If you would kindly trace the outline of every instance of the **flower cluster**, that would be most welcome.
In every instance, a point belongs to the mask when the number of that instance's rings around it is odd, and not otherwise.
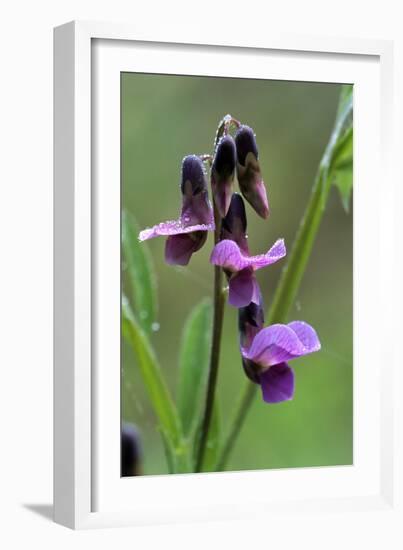
[[[142,241],[158,236],[166,236],[165,257],[168,264],[187,265],[193,253],[197,252],[207,241],[207,231],[216,231],[216,242],[209,261],[224,271],[228,281],[229,291],[228,300],[230,305],[238,308],[240,347],[244,371],[250,380],[261,385],[264,402],[275,403],[291,399],[294,393],[294,373],[288,364],[289,360],[320,350],[320,344],[317,334],[311,326],[301,321],[295,321],[286,325],[275,324],[265,328],[262,295],[254,272],[278,261],[287,255],[284,240],[278,239],[267,252],[257,255],[250,255],[247,237],[247,222],[244,198],[260,217],[266,219],[269,214],[269,205],[260,167],[257,144],[253,130],[227,115],[221,123],[221,136],[216,141],[214,155],[188,156],[183,159],[180,186],[182,201],[181,213],[178,220],[164,222],[141,232],[138,238]],[[215,214],[209,199],[205,160],[211,163],[210,178]],[[237,179],[241,194],[234,192],[234,180]],[[229,132],[231,125],[237,128],[234,138]]]

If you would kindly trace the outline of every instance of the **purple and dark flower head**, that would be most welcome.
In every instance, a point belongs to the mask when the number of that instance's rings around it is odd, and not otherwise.
[[[241,193],[254,209],[262,218],[266,219],[269,214],[269,208],[265,185],[264,184],[258,158],[258,150],[254,133],[252,129],[245,125],[241,125],[238,130],[235,136],[235,140],[237,155],[237,176]]]
[[[189,155],[182,161],[182,173],[180,186],[182,195],[182,207],[180,219],[160,223],[151,228],[141,231],[138,240],[142,241],[159,236],[167,236],[165,251],[165,258],[167,263],[177,265],[187,265],[193,253],[199,250],[207,240],[207,232],[215,230],[213,211],[209,200],[206,177],[202,160],[195,155]]]
[[[250,256],[246,233],[246,218],[243,200],[239,194],[233,193],[230,206],[227,215],[222,222],[221,241],[215,245],[210,258],[211,263],[223,268],[229,281],[229,303],[237,308],[247,306],[252,302],[256,304],[260,303],[260,290],[254,272],[261,268],[276,262],[285,256],[286,251],[283,239],[279,239],[267,253],[255,256]]]
[[[242,360],[245,372],[252,381],[261,385],[264,402],[275,403],[292,399],[294,394],[294,371],[287,363],[291,360],[318,351],[321,347],[319,339],[314,329],[308,324],[302,321],[294,321],[287,324],[275,324],[263,329],[263,312],[255,303],[239,311],[239,324]]]
[[[211,170],[211,180],[212,190],[217,208],[222,218],[226,216],[230,205],[236,166],[236,149],[234,139],[228,134],[220,139],[215,152]]]

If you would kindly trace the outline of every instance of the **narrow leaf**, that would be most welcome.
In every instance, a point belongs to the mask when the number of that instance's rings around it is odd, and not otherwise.
[[[339,190],[344,209],[348,212],[353,183],[353,130],[351,126],[345,133],[339,144],[338,148],[334,155],[331,170],[329,176],[332,180],[332,182]]]
[[[322,185],[322,208],[324,208],[331,185],[334,184],[339,190],[343,206],[348,212],[353,183],[353,87],[350,85],[343,85],[341,91],[335,124],[331,136],[320,165]]]
[[[182,338],[179,360],[178,408],[185,436],[191,435],[195,428],[200,414],[202,394],[205,387],[208,371],[211,340],[212,306],[210,301],[204,300],[195,307],[190,314],[185,323]]]
[[[151,257],[148,250],[147,245],[138,241],[139,230],[135,221],[127,212],[122,212],[122,244],[125,261],[127,267],[135,308],[136,316],[144,330],[148,333],[150,333],[156,320],[157,311],[156,282]]]
[[[124,336],[132,346],[137,358],[140,371],[154,411],[159,421],[165,437],[165,442],[174,447],[174,454],[183,446],[182,436],[179,417],[162,375],[158,362],[147,335],[138,323],[125,298],[122,304],[122,331]]]
[[[341,86],[341,88],[338,105],[337,114],[337,118],[340,117],[343,111],[353,96],[353,85],[349,84],[345,84]]]

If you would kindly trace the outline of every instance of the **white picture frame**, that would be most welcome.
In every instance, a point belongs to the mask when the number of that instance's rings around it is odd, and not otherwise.
[[[393,269],[380,269],[386,257],[390,263],[397,245],[393,236],[394,191],[392,173],[393,69],[393,43],[387,41],[272,35],[253,44],[241,41],[210,44],[194,43],[189,35],[151,37],[128,25],[102,23],[72,22],[55,29],[54,41],[55,129],[55,223],[55,241],[54,500],[55,521],[72,528],[82,528],[211,520],[285,513],[317,513],[345,510],[370,512],[386,510],[396,518],[401,514],[396,504],[398,491],[393,430],[399,420],[390,389],[397,364],[397,348],[392,345],[385,351],[377,340],[390,336],[391,293],[396,284]],[[355,193],[354,266],[355,347],[354,430],[354,466],[348,467],[146,477],[121,480],[119,476],[119,395],[116,375],[105,364],[119,364],[120,312],[120,293],[103,291],[120,285],[120,187],[110,183],[119,181],[119,139],[115,139],[119,123],[116,79],[122,70],[160,72],[183,74],[222,75],[224,61],[228,76],[279,78],[355,83]],[[380,172],[388,183],[380,194],[378,185]],[[270,482],[270,497],[262,495],[261,486]],[[236,56],[248,57],[250,63],[238,64]],[[136,482],[137,505],[130,497]],[[378,326],[371,324],[374,309],[377,313]],[[364,267],[373,265],[372,271],[363,278]],[[366,303],[365,297],[372,293],[371,308]],[[373,133],[365,131],[370,120]],[[370,351],[366,343],[374,342]]]

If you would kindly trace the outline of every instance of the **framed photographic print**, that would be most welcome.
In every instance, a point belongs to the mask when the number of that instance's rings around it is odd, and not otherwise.
[[[197,43],[189,37],[148,37],[123,24],[71,23],[55,28],[55,521],[74,528],[221,519],[305,511],[309,502],[312,514],[325,510],[386,510],[396,515],[392,417],[397,414],[390,393],[396,354],[390,341],[390,293],[395,284],[393,269],[383,269],[394,248],[389,211],[394,208],[391,172],[392,46],[390,42],[278,36],[254,43]]]

